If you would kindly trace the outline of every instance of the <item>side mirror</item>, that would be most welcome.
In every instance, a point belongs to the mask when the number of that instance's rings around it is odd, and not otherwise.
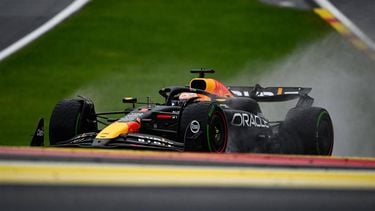
[[[131,104],[137,103],[137,98],[131,97],[124,97],[122,101],[124,102],[122,103],[133,103]]]
[[[128,103],[133,104],[133,109],[135,107],[135,103],[137,103],[137,98],[133,97],[124,97],[122,101],[124,103]]]

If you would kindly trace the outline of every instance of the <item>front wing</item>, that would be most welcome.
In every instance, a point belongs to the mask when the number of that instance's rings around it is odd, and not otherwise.
[[[174,141],[158,136],[146,134],[138,133],[132,133],[127,135],[123,135],[113,139],[95,139],[97,133],[84,133],[74,137],[57,145],[53,145],[56,147],[73,147],[96,148],[132,148],[160,150],[175,151],[184,151],[184,143]]]

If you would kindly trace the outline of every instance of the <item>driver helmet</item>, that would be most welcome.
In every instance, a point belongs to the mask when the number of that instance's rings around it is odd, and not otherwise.
[[[182,92],[179,96],[179,100],[182,101],[186,101],[192,98],[196,98],[199,96],[195,93],[187,92]]]

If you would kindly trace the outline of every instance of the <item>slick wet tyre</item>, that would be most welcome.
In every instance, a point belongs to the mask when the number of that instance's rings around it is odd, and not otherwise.
[[[74,100],[64,100],[59,102],[55,107],[52,113],[49,126],[49,133],[50,145],[57,145],[72,138],[77,135],[82,133],[89,132],[97,132],[97,126],[94,106],[91,102],[82,100]]]
[[[227,146],[228,138],[228,128],[226,119],[223,111],[216,103],[206,102],[199,102],[188,105],[182,112],[179,133],[179,140],[184,141],[185,147],[185,151],[194,151],[217,152],[225,152]]]
[[[323,155],[330,155],[332,154],[334,139],[334,134],[333,127],[330,115],[325,109],[317,107],[310,107],[308,108],[294,108],[289,111],[283,124],[283,129],[289,131],[289,137],[295,141],[296,145],[300,147],[296,153],[300,154]]]

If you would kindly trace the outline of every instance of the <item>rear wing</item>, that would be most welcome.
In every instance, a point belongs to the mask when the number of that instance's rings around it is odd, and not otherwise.
[[[302,106],[312,106],[314,99],[307,95],[313,88],[295,87],[261,87],[258,83],[255,87],[239,86],[229,86],[228,88],[233,95],[237,97],[248,97],[253,99],[259,102],[278,102],[287,101],[300,98],[297,104],[297,107]]]

